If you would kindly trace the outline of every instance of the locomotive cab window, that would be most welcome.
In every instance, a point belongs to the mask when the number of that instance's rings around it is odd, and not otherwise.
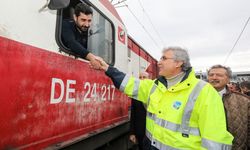
[[[89,1],[84,2],[75,0],[71,0],[69,4],[66,8],[58,10],[57,27],[57,31],[56,36],[58,45],[60,46],[60,50],[71,55],[81,58],[85,59],[86,56],[89,52],[102,58],[109,64],[113,65],[114,61],[114,29],[113,25],[109,19],[94,7],[92,7]]]

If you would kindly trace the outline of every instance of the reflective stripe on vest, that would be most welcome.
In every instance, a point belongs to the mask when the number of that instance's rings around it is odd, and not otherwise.
[[[189,96],[188,100],[185,107],[183,115],[182,120],[181,128],[183,136],[188,136],[188,135],[190,132],[192,128],[188,126],[190,125],[189,124],[191,116],[196,100],[200,93],[200,92],[202,89],[206,84],[206,82],[202,80],[199,80],[199,81]]]
[[[153,139],[151,134],[146,128],[146,133],[145,133],[147,137],[151,142],[151,145],[159,149],[160,150],[179,150],[177,149],[172,147],[164,144],[157,140],[158,139]]]
[[[202,147],[203,147],[209,150],[231,150],[232,146],[230,145],[228,145],[216,142],[203,138],[202,139]],[[151,141],[151,145],[152,145],[159,149],[160,150],[178,150],[178,149],[171,147],[167,145],[163,144],[157,140],[153,138],[151,133],[146,129],[146,132],[145,133],[147,138]]]
[[[148,98],[146,107],[144,106],[146,109],[147,111],[147,106],[149,105],[150,99],[150,95],[156,90],[157,86],[154,84],[153,83],[153,87],[152,87]]]
[[[160,126],[167,129],[175,132],[179,132],[181,133],[182,131],[181,126],[180,124],[176,124],[165,120],[157,117],[156,115],[149,112],[147,112],[147,117],[153,120],[154,120],[155,123]],[[189,133],[196,136],[200,136],[200,133],[199,128],[191,127],[190,126]]]
[[[216,142],[203,138],[202,139],[202,147],[207,148],[209,150],[231,150],[232,146],[230,145],[228,145]]]
[[[128,83],[130,76],[131,75],[126,75],[122,81],[122,82],[119,89],[122,93],[123,92],[125,91],[125,88]]]
[[[138,98],[138,93],[139,89],[140,81],[139,79],[135,79],[134,84],[133,92],[131,97],[137,100]]]
[[[138,94],[140,82],[140,80],[135,78],[133,91],[132,92],[131,98],[138,99]],[[125,92],[126,85],[127,85],[131,76],[130,75],[126,75],[122,81],[122,82],[119,89],[121,92]]]
[[[132,95],[131,97],[135,99],[138,99],[138,94],[139,90],[140,80],[136,78],[135,77],[133,92],[132,90]],[[128,83],[131,76],[130,75],[126,75],[123,80],[120,86],[119,90],[122,92],[126,91],[125,90],[125,88]],[[155,84],[154,84],[152,88],[151,87],[150,95],[153,93],[157,87]],[[148,98],[148,103],[146,104],[149,104],[150,98],[150,96]]]

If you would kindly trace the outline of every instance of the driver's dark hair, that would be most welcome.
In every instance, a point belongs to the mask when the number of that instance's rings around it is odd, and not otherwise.
[[[79,13],[84,13],[86,15],[91,15],[89,14],[93,15],[93,11],[90,7],[89,5],[82,3],[80,3],[76,5],[75,8],[75,12],[74,12],[77,17],[81,14]]]

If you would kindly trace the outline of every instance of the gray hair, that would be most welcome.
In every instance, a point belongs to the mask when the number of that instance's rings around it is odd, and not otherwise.
[[[190,58],[187,50],[180,47],[166,47],[168,48],[164,48],[163,53],[167,52],[168,51],[172,51],[173,53],[173,59],[177,61],[182,61],[183,63],[181,67],[182,69],[182,71],[186,71],[191,67]]]
[[[228,76],[231,80],[232,76],[232,71],[230,67],[228,67],[218,64],[219,65],[215,65],[211,67],[208,71],[208,75],[209,73],[212,69],[214,69],[221,68],[226,70],[227,77]]]

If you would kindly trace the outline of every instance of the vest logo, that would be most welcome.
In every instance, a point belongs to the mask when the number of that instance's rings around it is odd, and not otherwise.
[[[177,111],[179,109],[182,103],[179,101],[175,101],[173,104],[173,109],[174,107]]]

